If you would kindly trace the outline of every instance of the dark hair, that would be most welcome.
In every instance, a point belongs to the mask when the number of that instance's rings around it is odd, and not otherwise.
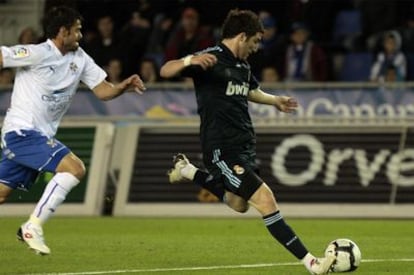
[[[140,60],[139,64],[139,68],[138,69],[139,73],[140,73],[142,66],[144,62],[147,62],[151,64],[154,70],[156,77],[155,81],[160,81],[161,79],[159,71],[159,66],[156,60],[150,56],[145,56]]]
[[[249,10],[240,10],[234,9],[229,12],[223,24],[222,29],[222,38],[224,39],[228,38],[232,38],[243,32],[246,33],[248,38],[254,36],[258,32],[264,32],[264,28],[261,21],[255,13]]]
[[[58,7],[53,7],[48,11],[43,20],[44,31],[46,38],[55,38],[59,32],[59,28],[63,27],[69,30],[77,20],[83,21],[83,19],[79,12],[71,8],[63,6]]]

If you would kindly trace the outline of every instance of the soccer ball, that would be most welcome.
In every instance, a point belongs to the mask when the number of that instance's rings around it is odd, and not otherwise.
[[[330,242],[325,251],[325,256],[332,255],[333,252],[336,256],[336,259],[331,267],[331,272],[347,272],[354,271],[360,265],[361,259],[361,252],[359,248],[354,241],[349,239],[341,238]]]

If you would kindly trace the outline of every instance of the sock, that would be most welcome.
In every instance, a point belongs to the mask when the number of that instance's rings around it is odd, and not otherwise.
[[[195,175],[198,170],[195,166],[190,163],[191,164],[186,165],[185,167],[181,169],[181,175],[190,180],[194,180]]]
[[[193,182],[209,191],[216,196],[219,200],[223,200],[224,196],[225,193],[223,184],[220,180],[212,178],[209,173],[199,170],[197,170],[194,176]]]
[[[303,259],[308,253],[308,251],[293,231],[285,222],[282,216],[278,210],[277,212],[264,216],[263,215],[263,219],[267,228],[273,237],[280,243],[298,259]]]
[[[55,211],[58,206],[65,200],[66,196],[71,190],[74,187],[80,182],[76,177],[69,173],[64,172],[62,173],[58,173],[50,180],[45,189],[41,197],[30,217],[29,221],[37,225],[42,226],[50,217]]]

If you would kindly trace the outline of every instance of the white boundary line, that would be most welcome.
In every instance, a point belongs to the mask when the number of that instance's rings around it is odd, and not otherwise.
[[[299,262],[286,262],[282,263],[269,263],[249,264],[233,265],[211,266],[189,267],[164,268],[142,269],[136,269],[114,270],[101,271],[79,272],[57,273],[32,273],[26,275],[91,275],[110,274],[133,273],[145,273],[160,272],[183,271],[191,271],[208,270],[231,269],[254,268],[268,267],[283,266],[290,266],[303,265]],[[361,261],[367,263],[390,262],[414,262],[414,258],[403,258],[399,259],[367,259]]]

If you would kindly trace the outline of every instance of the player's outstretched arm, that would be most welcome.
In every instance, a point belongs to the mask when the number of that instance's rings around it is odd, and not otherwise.
[[[105,80],[103,81],[94,88],[93,87],[93,91],[98,98],[105,101],[115,98],[120,95],[129,90],[133,90],[140,94],[146,89],[144,83],[138,75],[134,74],[121,82],[117,84],[113,84]]]
[[[298,107],[298,103],[294,98],[287,96],[279,96],[266,93],[260,89],[255,89],[257,90],[252,90],[250,91],[248,96],[248,100],[253,102],[263,104],[276,106],[275,107],[280,111],[289,113],[294,111]]]
[[[205,54],[195,55],[189,55],[183,58],[179,59],[171,60],[167,62],[161,67],[160,72],[161,77],[166,78],[171,78],[176,76],[183,70],[187,67],[191,65],[197,65],[201,66],[204,70],[216,64],[217,60],[216,56],[206,53]]]

